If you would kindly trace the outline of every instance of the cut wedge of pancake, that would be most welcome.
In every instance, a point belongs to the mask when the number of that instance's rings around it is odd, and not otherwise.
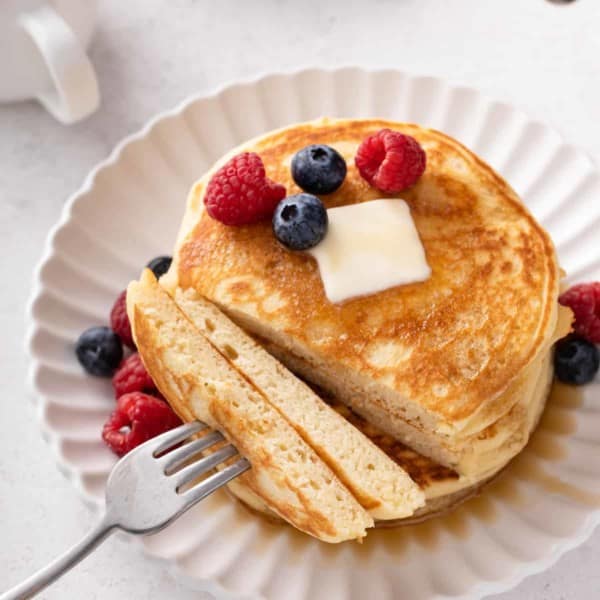
[[[512,410],[530,391],[530,380],[535,381],[558,321],[557,299],[560,275],[553,244],[507,183],[477,156],[448,135],[415,125],[379,120],[322,120],[273,131],[232,150],[213,169],[241,151],[254,151],[261,155],[268,177],[284,185],[289,195],[300,191],[290,175],[291,156],[308,144],[329,144],[341,153],[349,166],[343,186],[323,199],[327,208],[368,201],[382,196],[362,179],[353,163],[357,147],[366,136],[387,127],[415,137],[427,152],[427,169],[417,184],[397,196],[407,201],[432,271],[430,279],[336,304],[327,301],[316,261],[305,253],[288,251],[275,239],[269,222],[230,228],[212,219],[203,209],[204,192],[214,170],[207,172],[192,188],[169,272],[161,281],[171,293],[192,288],[215,304],[287,366],[339,398],[369,422],[426,456],[476,481],[489,475],[490,461],[476,459],[491,430],[497,443],[495,465],[505,464],[523,445],[498,441],[511,439],[528,412]]]
[[[256,389],[238,373],[181,312],[173,300],[158,284],[151,271],[145,270],[138,282],[132,282],[127,289],[128,311],[136,344],[146,368],[162,393],[184,421],[199,419],[222,432],[251,463],[252,468],[238,479],[268,506],[268,508],[299,529],[324,541],[333,542],[362,538],[373,524],[371,517],[314,451]]]
[[[192,290],[183,291],[177,290],[174,299],[180,309],[186,316],[229,361],[261,392],[303,438],[330,467],[364,507],[377,519],[398,519],[407,517],[424,504],[424,496],[421,490],[402,469],[358,430],[319,398],[314,392],[261,347],[214,305]]]

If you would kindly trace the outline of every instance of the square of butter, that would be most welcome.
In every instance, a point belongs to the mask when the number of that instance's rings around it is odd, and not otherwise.
[[[407,203],[400,199],[380,199],[372,201],[328,209],[329,224],[326,236],[318,245],[307,251],[317,260],[326,295],[331,302],[335,303],[355,297],[376,293],[395,286],[427,280],[431,274],[423,245],[420,239]]]

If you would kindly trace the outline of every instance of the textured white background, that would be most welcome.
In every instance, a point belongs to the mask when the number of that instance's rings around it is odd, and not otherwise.
[[[0,511],[0,591],[78,539],[90,525],[93,517],[57,469],[38,431],[25,388],[26,360],[23,353],[24,306],[29,293],[31,272],[41,252],[46,233],[58,217],[65,198],[79,186],[88,170],[108,153],[123,136],[140,128],[157,111],[170,108],[191,93],[208,91],[224,83],[270,71],[308,66],[357,65],[400,68],[415,73],[436,75],[480,88],[491,95],[515,104],[561,131],[568,140],[600,158],[600,1],[582,0],[558,7],[543,0],[382,0],[375,2],[308,0],[213,0],[103,0],[100,7],[97,32],[91,48],[104,100],[99,112],[83,123],[67,129],[57,123],[34,102],[0,107],[0,276],[3,283],[0,305]],[[167,597],[178,600],[204,597],[171,578],[162,565],[144,558],[128,544],[113,538],[42,597],[53,599],[141,599]],[[589,542],[566,556],[550,571],[530,578],[512,592],[495,597],[502,600],[585,600],[600,597],[600,535],[598,531]]]

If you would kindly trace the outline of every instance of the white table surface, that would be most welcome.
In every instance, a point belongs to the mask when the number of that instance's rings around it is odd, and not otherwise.
[[[568,140],[600,158],[600,0],[580,0],[562,7],[543,0],[381,0],[374,2],[307,0],[211,0],[105,0],[101,4],[97,31],[91,49],[104,100],[99,111],[87,121],[69,128],[59,125],[34,102],[0,107],[0,274],[4,285],[0,298],[0,372],[2,376],[0,416],[0,590],[15,582],[78,539],[92,523],[92,516],[69,483],[56,469],[52,456],[40,436],[25,386],[27,360],[23,352],[25,302],[29,296],[31,272],[39,257],[48,230],[57,219],[65,198],[80,185],[86,173],[125,135],[138,130],[155,112],[172,107],[190,93],[208,91],[223,83],[269,71],[309,66],[359,65],[402,68],[415,73],[432,74],[477,87],[491,95],[517,105],[561,131]],[[162,565],[142,557],[134,547],[113,538],[42,597],[53,599],[141,599],[166,597],[177,600],[206,597],[174,580]],[[528,578],[516,590],[494,597],[504,600],[584,600],[600,597],[600,534],[599,530],[587,543],[563,557],[550,571]]]

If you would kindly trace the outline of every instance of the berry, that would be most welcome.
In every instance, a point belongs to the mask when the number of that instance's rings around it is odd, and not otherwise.
[[[97,376],[110,376],[118,366],[123,356],[123,350],[120,338],[117,334],[107,327],[102,326],[98,327],[93,327],[83,332],[77,340],[75,350],[78,360],[83,367],[89,374]]]
[[[570,307],[575,316],[574,328],[575,332],[592,343],[596,344],[600,344],[600,282],[584,283],[573,286],[561,295],[559,299],[560,304]]]
[[[292,176],[297,185],[307,192],[318,195],[332,193],[340,187],[346,176],[347,168],[344,158],[332,147],[325,145],[309,145],[295,154],[291,163],[291,170]]]
[[[113,386],[115,393],[115,399],[123,395],[132,392],[145,392],[151,394],[155,392],[157,388],[145,367],[139,354],[136,353],[123,360],[114,375],[112,381]]]
[[[110,313],[110,324],[112,329],[120,338],[123,343],[131,349],[135,349],[135,344],[133,340],[131,327],[126,306],[126,289],[120,293],[113,306]]]
[[[171,265],[172,257],[168,256],[160,256],[153,259],[147,264],[147,268],[149,268],[154,274],[157,280],[168,271]]]
[[[234,157],[215,173],[208,184],[204,201],[210,216],[226,225],[241,225],[255,223],[271,217],[275,208],[280,200],[285,197],[286,191],[283,186],[272,181],[266,177],[265,170],[262,160],[257,154],[245,152]]]
[[[368,137],[360,144],[355,159],[355,163],[362,177],[371,185],[386,193],[395,193],[406,189],[415,184],[424,172],[426,165],[426,154],[415,138],[389,129],[383,129]]]
[[[154,397],[138,392],[122,395],[118,400],[116,409],[110,416],[103,428],[102,435],[103,440],[117,455],[122,456],[144,442],[181,424],[181,421],[169,406],[164,402]]]
[[[600,365],[600,355],[596,346],[585,339],[574,334],[572,334],[557,342],[555,349],[554,363],[556,376],[561,381],[565,383],[579,385],[585,384],[591,381],[594,377]]]
[[[272,223],[275,236],[283,244],[293,250],[305,250],[318,244],[324,237],[327,231],[328,223],[327,211],[319,198],[310,194],[303,193],[290,196],[281,201],[276,207]]]

